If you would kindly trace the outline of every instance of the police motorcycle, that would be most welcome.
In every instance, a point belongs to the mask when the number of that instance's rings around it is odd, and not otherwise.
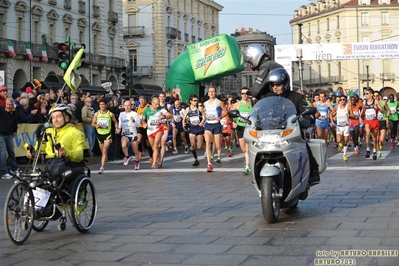
[[[43,231],[47,226],[50,221],[59,220],[58,229],[63,232],[66,228],[66,222],[68,218],[75,229],[81,233],[87,233],[92,226],[96,218],[97,210],[97,201],[96,190],[94,184],[90,178],[90,169],[85,166],[81,167],[68,167],[61,164],[43,165],[39,165],[40,156],[42,156],[40,152],[35,152],[32,165],[28,166],[25,171],[16,175],[16,180],[6,196],[4,210],[4,224],[6,233],[11,242],[16,245],[22,245],[28,238],[32,230],[39,232]],[[45,130],[51,127],[48,122],[44,125],[39,125],[36,131],[36,138],[38,141],[38,151],[40,151],[43,144],[48,141],[52,136]],[[33,153],[35,149],[30,145],[26,144],[25,148]],[[55,144],[55,149],[60,149],[59,144]]]
[[[307,142],[319,166],[319,173],[322,173],[327,167],[326,149],[324,140],[313,139],[307,140],[303,138],[303,133],[298,122],[304,117],[317,113],[314,107],[306,107],[305,111],[298,115],[295,106],[290,100],[283,97],[272,96],[260,100],[256,104],[250,117],[248,118],[241,116],[238,110],[232,110],[228,112],[231,117],[239,117],[247,122],[247,124],[244,134],[244,138],[248,145],[249,149],[250,165],[252,176],[254,186],[261,200],[263,215],[268,224],[277,222],[281,208],[294,208],[298,205],[299,201],[307,199],[309,187],[308,182],[311,169],[310,170],[309,158],[306,146]]]

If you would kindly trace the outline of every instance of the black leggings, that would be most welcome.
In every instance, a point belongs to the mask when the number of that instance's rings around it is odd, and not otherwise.
[[[351,130],[351,135],[353,142],[354,146],[356,147],[358,146],[359,132],[359,125],[356,125],[353,130],[352,132]]]
[[[390,122],[392,122],[391,134],[389,135],[391,135],[391,139],[393,140],[397,139],[396,138],[397,133],[398,121],[394,121],[390,120]]]

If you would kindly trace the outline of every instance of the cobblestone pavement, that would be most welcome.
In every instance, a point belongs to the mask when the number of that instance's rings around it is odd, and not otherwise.
[[[228,158],[224,150],[222,165],[214,164],[215,170],[211,173],[206,173],[206,163],[201,154],[200,167],[192,167],[192,156],[181,151],[176,155],[168,154],[161,169],[150,169],[147,156],[142,162],[140,170],[134,171],[134,162],[124,167],[121,160],[107,163],[104,175],[97,174],[98,164],[91,165],[92,179],[96,185],[99,207],[96,222],[88,234],[79,234],[68,221],[66,232],[57,231],[58,221],[52,221],[42,233],[33,232],[23,246],[14,246],[8,239],[4,231],[3,218],[0,223],[0,265],[112,265],[297,265],[352,265],[399,265],[399,217],[398,213],[399,199],[399,148],[393,149],[386,147],[381,160],[364,159],[364,148],[359,156],[349,152],[348,161],[342,162],[342,155],[330,146],[329,151],[329,168],[322,175],[322,183],[311,189],[308,199],[300,203],[296,209],[282,209],[278,223],[266,224],[261,211],[261,204],[249,176],[242,175],[243,157],[237,150],[232,158]],[[4,206],[5,198],[13,180],[0,180],[0,205]]]

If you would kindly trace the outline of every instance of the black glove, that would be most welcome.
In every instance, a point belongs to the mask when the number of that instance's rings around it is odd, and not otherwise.
[[[304,129],[306,129],[310,127],[311,125],[311,124],[310,120],[309,120],[305,118],[303,118],[303,119],[299,121],[300,127]]]

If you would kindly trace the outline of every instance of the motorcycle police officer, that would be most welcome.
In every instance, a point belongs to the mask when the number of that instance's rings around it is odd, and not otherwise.
[[[259,95],[263,95],[271,91],[267,85],[266,77],[272,69],[279,68],[283,68],[283,66],[273,61],[269,56],[261,45],[257,44],[250,44],[242,53],[244,57],[244,61],[250,64],[253,71],[259,71],[259,75],[255,80],[253,87],[251,91],[253,96]]]
[[[259,95],[253,94],[253,96],[263,98],[273,96],[278,96],[286,98],[293,102],[297,110],[298,114],[303,112],[308,104],[302,94],[290,90],[290,78],[288,72],[283,68],[276,68],[271,70],[265,79],[265,86],[269,87],[270,91],[269,93]],[[318,171],[319,166],[314,157],[308,144],[306,142],[306,147],[308,152],[310,165],[311,170],[308,182],[310,186],[318,184],[320,181],[320,177]],[[304,117],[299,123],[301,128],[306,129],[311,126],[311,122],[310,118]],[[261,92],[265,90],[263,89],[258,91]]]

